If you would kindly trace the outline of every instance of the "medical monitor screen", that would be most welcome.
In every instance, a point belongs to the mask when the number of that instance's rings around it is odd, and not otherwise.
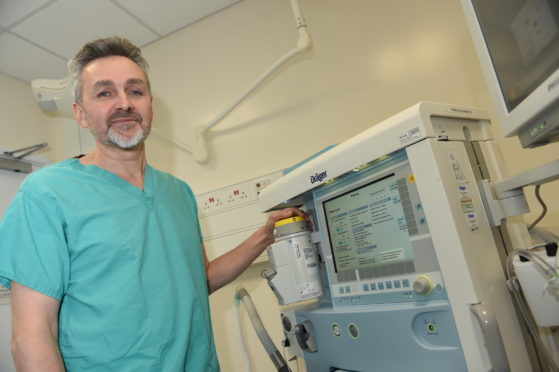
[[[413,253],[412,249],[398,184],[395,176],[392,174],[360,187],[327,200],[323,204],[324,211],[336,272],[341,272],[378,266],[389,265],[413,260]]]
[[[505,105],[509,113],[513,110],[548,77],[559,68],[559,0],[471,0],[474,7],[500,86]]]

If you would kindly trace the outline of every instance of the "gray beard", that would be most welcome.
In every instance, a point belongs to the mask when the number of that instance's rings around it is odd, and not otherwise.
[[[140,144],[149,136],[151,127],[151,122],[149,122],[147,130],[139,123],[140,130],[137,131],[132,137],[128,137],[121,135],[109,125],[109,129],[105,138],[103,138],[102,134],[97,132],[93,126],[89,127],[90,131],[94,137],[96,141],[100,142],[106,145],[113,146],[123,149],[132,149],[136,147]],[[87,121],[88,119],[87,112],[83,109]]]
[[[146,139],[149,134],[149,130],[147,133],[140,124],[140,129],[131,137],[120,135],[117,131],[110,127],[107,133],[107,137],[102,142],[106,144],[118,147],[122,149],[131,149],[136,147]]]

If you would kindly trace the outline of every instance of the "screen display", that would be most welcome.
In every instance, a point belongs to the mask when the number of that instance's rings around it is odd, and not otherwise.
[[[325,216],[336,272],[340,272],[390,264],[413,260],[413,253],[397,181],[395,176],[392,174],[358,188],[347,192],[325,201],[323,205]]]
[[[559,68],[559,4],[558,0],[472,0],[475,10],[500,86],[501,90],[508,112],[512,111],[544,81],[549,76]]]

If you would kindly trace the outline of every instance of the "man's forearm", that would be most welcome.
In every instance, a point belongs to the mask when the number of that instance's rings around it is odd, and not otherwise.
[[[207,275],[209,291],[211,293],[236,279],[265,249],[274,240],[269,238],[269,234],[265,232],[265,226],[257,231],[246,240],[234,249],[210,262],[207,268]]]
[[[18,372],[61,372],[65,370],[58,344],[58,317],[60,302],[50,297],[12,281],[11,286],[12,332],[12,355]]]
[[[206,272],[209,291],[211,293],[224,286],[237,278],[268,246],[274,242],[274,234],[275,222],[280,220],[294,216],[299,216],[306,217],[305,213],[295,208],[288,208],[283,210],[272,212],[264,226],[259,229],[244,242],[231,251],[219,257],[208,263],[206,259]]]
[[[46,334],[45,337],[34,337],[14,336],[11,343],[12,353],[17,372],[64,372],[65,370],[63,361],[56,340]]]

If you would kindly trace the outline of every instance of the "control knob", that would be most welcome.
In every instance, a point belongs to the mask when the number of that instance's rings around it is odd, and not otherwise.
[[[427,296],[431,294],[433,286],[431,281],[429,277],[425,276],[421,276],[417,277],[413,284],[413,288],[416,293]]]

